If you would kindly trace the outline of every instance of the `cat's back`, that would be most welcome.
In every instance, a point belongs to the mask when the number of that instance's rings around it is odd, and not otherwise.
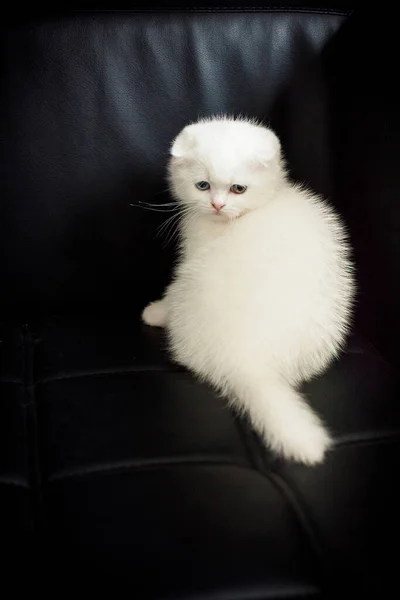
[[[181,263],[169,293],[170,310],[168,328],[171,342],[182,362],[188,354],[201,357],[206,362],[218,358],[221,345],[225,339],[231,348],[241,348],[250,355],[256,351],[266,355],[273,349],[276,356],[300,355],[308,350],[312,354],[320,351],[326,340],[331,344],[329,352],[341,342],[349,317],[354,288],[351,269],[343,227],[334,212],[316,198],[296,189],[288,189],[267,206],[243,216],[212,238]]]
[[[192,283],[199,298],[203,292],[209,298],[211,289],[215,297],[237,298],[240,303],[265,295],[271,300],[285,294],[310,295],[311,291],[317,293],[317,283],[323,281],[332,285],[334,280],[339,281],[341,275],[348,278],[348,250],[344,227],[335,212],[329,205],[307,191],[289,185],[270,202],[262,208],[249,212],[230,224],[222,224],[217,233],[204,238],[204,243],[184,261],[179,270],[187,286]]]
[[[288,186],[264,207],[246,214],[231,224],[222,235],[211,241],[204,256],[218,268],[232,263],[237,271],[240,266],[254,273],[262,273],[267,268],[270,275],[274,268],[300,272],[308,272],[310,267],[317,269],[325,269],[327,260],[333,267],[334,262],[347,255],[346,231],[338,215],[327,202],[305,190],[292,186]]]

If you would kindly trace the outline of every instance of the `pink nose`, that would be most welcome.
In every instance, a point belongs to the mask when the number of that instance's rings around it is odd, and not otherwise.
[[[224,202],[220,202],[213,200],[211,203],[212,205],[218,213],[225,205],[225,203]]]

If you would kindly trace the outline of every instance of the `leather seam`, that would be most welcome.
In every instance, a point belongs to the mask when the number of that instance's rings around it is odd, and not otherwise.
[[[271,479],[271,475],[282,479],[288,487],[288,483],[274,467],[277,461],[272,458],[270,462],[264,461],[264,467],[259,466],[261,461],[255,461],[253,452],[248,451],[249,460],[230,460],[224,457],[207,458],[194,455],[185,458],[181,456],[173,457],[161,458],[134,459],[130,460],[116,461],[108,465],[89,465],[82,467],[73,467],[66,469],[62,469],[47,479],[48,482],[94,474],[108,473],[121,470],[129,470],[140,471],[178,466],[235,466],[239,468],[244,468],[256,472],[267,479]],[[384,437],[377,439],[351,442],[351,445],[362,445],[370,443],[373,445],[384,443],[388,443],[400,440],[400,435],[391,437]]]
[[[291,507],[296,519],[299,524],[304,536],[307,540],[310,547],[318,563],[320,573],[324,571],[324,545],[318,534],[317,529],[313,524],[306,508],[303,504],[298,496],[283,476],[276,471],[272,470],[264,475],[266,476],[286,500]]]
[[[104,474],[109,474],[115,472],[132,470],[133,472],[153,470],[171,467],[200,466],[232,466],[255,471],[247,461],[233,460],[229,460],[224,457],[206,458],[193,455],[185,458],[181,456],[177,457],[156,458],[116,461],[108,465],[88,465],[84,467],[78,467],[66,469],[62,469],[48,478],[46,482],[50,483],[66,479],[91,475]]]
[[[294,14],[296,13],[303,14],[315,14],[339,16],[350,16],[354,10],[326,9],[321,9],[310,7],[288,7],[278,6],[274,7],[256,6],[240,6],[204,7],[200,6],[187,8],[179,6],[164,8],[160,7],[152,10],[146,9],[130,9],[124,10],[112,9],[108,10],[104,9],[90,10],[78,10],[79,13],[85,13],[89,14],[95,12],[99,13],[134,14],[177,13],[188,14],[196,12],[219,14],[223,14],[228,12],[239,13],[280,13],[278,12]]]
[[[82,371],[77,373],[66,373],[58,375],[50,376],[39,379],[34,382],[34,386],[42,385],[54,382],[87,377],[97,377],[124,374],[162,373],[182,373],[186,372],[178,368],[174,370],[171,366],[159,367],[152,366],[146,367],[147,366],[134,367],[131,366],[127,367],[122,367],[118,369],[114,368],[107,370],[108,369]]]
[[[354,446],[365,446],[400,442],[400,430],[393,430],[395,431],[379,432],[374,432],[358,433],[354,435],[350,434],[339,436],[338,437],[337,441],[334,441],[334,448],[344,448]]]

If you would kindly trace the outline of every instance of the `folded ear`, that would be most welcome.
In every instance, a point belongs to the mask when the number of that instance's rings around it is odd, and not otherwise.
[[[280,143],[278,138],[272,130],[263,127],[263,130],[257,150],[257,161],[263,166],[267,167],[269,163],[275,159],[279,159],[280,155],[281,149]]]
[[[193,135],[192,126],[188,125],[180,132],[173,142],[171,148],[171,155],[175,158],[185,158],[190,152],[193,148],[195,144],[195,140]]]

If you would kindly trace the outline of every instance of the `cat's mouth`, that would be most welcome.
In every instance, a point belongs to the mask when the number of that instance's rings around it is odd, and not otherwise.
[[[212,211],[210,215],[213,220],[218,221],[224,222],[231,221],[235,220],[241,217],[243,213],[238,213],[219,211]]]

